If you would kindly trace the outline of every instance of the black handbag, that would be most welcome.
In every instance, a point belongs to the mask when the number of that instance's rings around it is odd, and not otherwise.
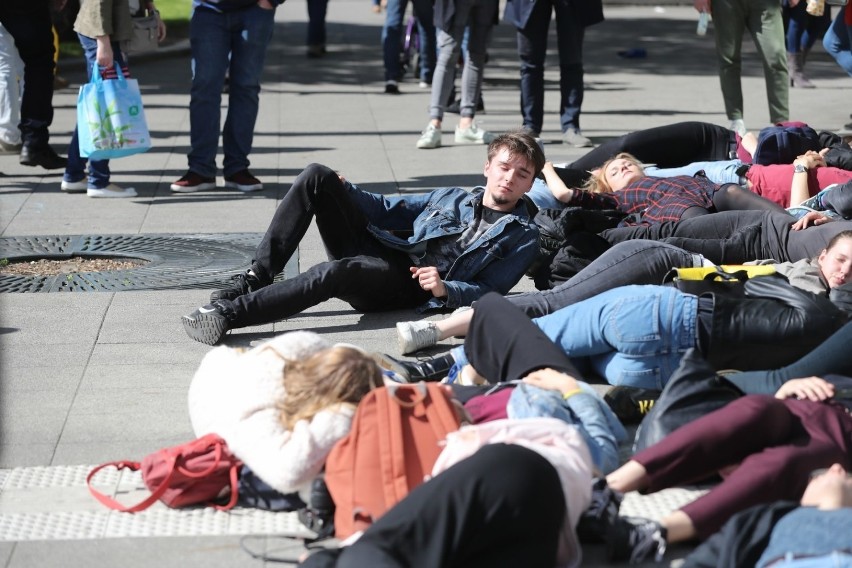
[[[633,447],[634,453],[653,445],[681,426],[716,410],[743,395],[742,391],[719,375],[701,356],[697,349],[690,349],[684,355],[678,367],[674,372],[661,393],[659,398],[642,421],[637,430]]]

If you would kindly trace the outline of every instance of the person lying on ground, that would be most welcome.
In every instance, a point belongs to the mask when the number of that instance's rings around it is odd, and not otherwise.
[[[696,539],[706,539],[721,528],[733,515],[754,505],[781,500],[797,500],[806,494],[810,472],[816,468],[852,468],[852,417],[849,413],[850,400],[842,401],[823,395],[816,400],[795,397],[792,390],[774,395],[747,395],[728,404],[720,409],[686,424],[656,444],[636,454],[619,469],[607,476],[607,483],[614,491],[625,492],[636,490],[649,493],[684,484],[694,483],[718,474],[724,479],[699,498],[667,515],[659,522],[637,519],[620,519],[613,528],[608,548],[614,559],[638,562],[648,559],[661,560],[667,544]]]
[[[266,483],[281,493],[299,492],[304,501],[308,502],[311,481],[323,468],[326,457],[336,442],[349,432],[357,403],[372,389],[383,384],[382,371],[370,356],[350,345],[333,345],[314,332],[298,331],[281,335],[247,351],[223,346],[210,351],[203,359],[192,380],[188,395],[191,424],[197,437],[213,432],[224,438],[232,452]]]
[[[211,302],[181,319],[189,337],[210,345],[218,343],[228,330],[281,320],[331,298],[340,298],[361,312],[417,307],[421,310],[464,307],[488,291],[506,293],[518,282],[538,252],[538,230],[532,222],[527,201],[523,199],[544,162],[543,152],[533,138],[523,131],[512,131],[497,137],[489,146],[484,171],[486,185],[469,192],[459,187],[439,189],[424,195],[389,197],[365,192],[327,167],[313,163],[298,176],[278,207],[248,271],[236,276],[235,287],[211,293]],[[280,282],[272,282],[298,247],[314,216],[330,260]]]
[[[683,563],[683,568],[712,568],[718,566],[754,566],[758,568],[767,568],[771,566],[832,566],[852,565],[852,475],[838,462],[829,467],[812,471],[810,481],[799,501],[778,501],[769,504],[757,505],[732,516],[719,532],[715,533],[692,552]]]
[[[708,263],[704,257],[662,242],[634,239],[616,244],[568,281],[553,289],[507,296],[507,300],[524,311],[531,318],[541,317],[561,309],[595,297],[602,293],[615,288],[632,284],[660,284],[673,267],[700,267]],[[786,277],[792,285],[815,294],[824,294],[830,289],[852,281],[852,227],[833,235],[821,251],[813,257],[773,264],[775,270]],[[467,335],[476,307],[475,303],[473,309],[456,312],[444,319],[436,321],[428,320],[401,322],[396,325],[400,352],[406,354],[431,346],[450,337]],[[754,226],[741,234],[745,236],[760,231],[760,226]],[[684,223],[697,222],[706,219],[702,217]],[[804,235],[804,231],[795,231],[793,235]]]

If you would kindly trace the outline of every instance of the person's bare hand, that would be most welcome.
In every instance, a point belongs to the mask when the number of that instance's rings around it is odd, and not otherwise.
[[[711,13],[711,0],[694,0],[694,7],[699,13],[702,12]]]
[[[155,16],[157,23],[157,37],[158,43],[164,41],[167,35],[167,28],[165,23],[160,16],[159,12],[155,12]]]
[[[805,399],[817,402],[828,399],[834,396],[834,385],[819,377],[814,376],[806,378],[792,379],[784,383],[774,396],[780,399],[795,397],[801,399]]]
[[[796,158],[793,163],[795,165],[801,165],[808,169],[812,169],[825,166],[826,164],[825,160],[822,154],[811,150]]]
[[[274,6],[267,0],[258,0],[257,4],[260,8],[270,10],[274,9]]]
[[[418,283],[423,290],[431,292],[434,297],[439,298],[445,297],[447,294],[446,288],[436,267],[409,267],[413,278],[418,279]]]
[[[555,390],[564,393],[578,389],[578,383],[575,378],[562,372],[549,368],[543,368],[530,373],[523,378],[523,382],[548,390]]]
[[[805,229],[809,226],[816,226],[824,224],[833,220],[832,218],[827,216],[820,212],[816,211],[810,211],[792,225],[791,229],[796,231]]]
[[[96,40],[97,44],[96,53],[96,61],[99,66],[105,68],[112,68],[114,60],[114,55],[109,36],[105,36],[99,36]]]

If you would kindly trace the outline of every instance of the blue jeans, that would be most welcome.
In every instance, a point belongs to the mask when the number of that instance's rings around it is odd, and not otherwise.
[[[78,130],[76,125],[67,152],[68,162],[62,179],[67,182],[77,182],[83,180],[86,176],[87,159],[80,156],[78,136]],[[110,182],[109,160],[90,160],[88,164],[88,187],[100,189],[107,187]],[[79,34],[77,34],[85,55],[87,68],[87,77],[91,81],[93,66],[96,62],[97,54],[97,43],[95,39]],[[125,60],[120,48],[119,42],[111,42],[115,60],[121,67],[125,66]]]
[[[583,80],[582,50],[585,28],[577,22],[570,3],[557,0],[537,0],[525,28],[517,30],[517,46],[521,64],[520,70],[521,82],[521,107],[524,126],[538,133],[542,131],[544,107],[544,69],[548,39],[548,31],[551,19],[551,12],[555,10],[557,31],[556,35],[560,66],[560,119],[562,132],[580,129],[579,117],[584,95]]]
[[[794,7],[789,7],[789,2],[784,1],[783,10],[785,18],[789,18],[786,34],[786,48],[788,53],[808,52],[831,23],[830,12],[827,8],[822,16],[812,16],[806,12],[806,2],[800,2]]]
[[[439,52],[433,80],[430,105],[430,118],[442,120],[446,104],[453,86],[454,71],[461,49],[461,43],[465,32],[465,28],[469,26],[469,37],[462,74],[460,116],[470,118],[474,116],[481,89],[486,52],[490,31],[493,26],[498,7],[497,0],[457,0],[455,4],[455,14],[447,30],[439,29],[437,39]]]
[[[623,286],[533,320],[546,335],[566,352],[573,361],[581,363],[584,358],[594,371],[613,385],[624,385],[652,389],[662,389],[687,349],[696,347],[697,298],[671,287],[655,286]]]
[[[192,80],[190,105],[191,147],[188,157],[189,169],[202,176],[213,178],[216,174],[216,155],[219,141],[221,96],[226,71],[230,68],[227,118],[222,132],[224,157],[223,170],[226,177],[248,168],[259,103],[260,82],[267,46],[272,36],[274,10],[266,10],[255,5],[235,12],[221,13],[201,8],[194,10],[191,18],[190,35],[192,62]]]
[[[688,176],[693,176],[699,171],[703,170],[707,178],[714,183],[721,185],[728,183],[740,184],[740,178],[736,173],[737,168],[744,164],[739,160],[725,160],[723,161],[711,161],[693,162],[686,166],[678,168],[659,168],[655,166],[649,166],[643,169],[646,175],[656,177],[669,177],[685,175]]]
[[[409,0],[388,0],[386,17],[382,32],[382,40],[385,76],[385,81],[398,80],[400,73],[400,51],[404,18]],[[414,14],[418,21],[420,42],[420,64],[419,79],[431,84],[436,63],[436,32],[434,24],[433,5],[431,0],[412,0]]]
[[[317,45],[325,46],[326,42],[326,20],[328,0],[307,0],[308,19],[307,38],[306,42],[308,46]]]
[[[825,49],[850,76],[852,76],[852,27],[846,25],[844,21],[845,9],[839,9],[836,17],[826,32],[822,42]]]

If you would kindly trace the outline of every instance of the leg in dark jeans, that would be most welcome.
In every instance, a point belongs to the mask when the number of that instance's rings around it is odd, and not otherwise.
[[[531,318],[543,316],[564,307],[592,297],[602,292],[621,286],[632,284],[661,284],[666,274],[674,267],[686,267],[701,266],[700,258],[695,254],[661,242],[648,240],[636,239],[616,244],[591,263],[568,281],[550,290],[513,295],[507,298],[511,303],[520,308]]]
[[[565,352],[558,346],[522,311],[510,303],[506,298],[495,293],[488,293],[477,302],[464,345],[465,353],[474,369],[490,382],[494,383],[518,380],[536,370],[549,367],[566,373],[579,379],[581,376]]]
[[[380,311],[414,307],[427,301],[432,295],[421,289],[411,277],[408,268],[411,264],[407,256],[400,252],[384,248],[377,242],[367,254],[323,262],[292,278],[275,283],[230,301],[221,300],[232,317],[231,328],[262,324],[283,319],[332,298],[339,298],[347,302],[359,311]]]
[[[373,524],[356,543],[344,549],[335,566],[341,568],[387,567],[410,568],[522,566],[534,568],[551,568],[556,565],[558,543],[565,516],[565,501],[557,472],[549,462],[536,452],[517,445],[489,444],[417,488]]]
[[[262,284],[269,284],[283,268],[297,248],[315,215],[322,239],[330,258],[337,259],[360,254],[363,250],[365,239],[373,240],[366,230],[367,220],[355,203],[351,200],[343,183],[336,172],[321,164],[309,164],[295,180],[290,189],[281,201],[265,234],[255,253],[252,269]]]
[[[544,0],[535,3],[530,14],[526,27],[517,31],[517,49],[520,60],[521,94],[521,108],[523,120],[523,126],[533,131],[537,137],[541,133],[543,125],[544,103],[544,69],[547,47],[548,32],[553,6],[550,1]]]

